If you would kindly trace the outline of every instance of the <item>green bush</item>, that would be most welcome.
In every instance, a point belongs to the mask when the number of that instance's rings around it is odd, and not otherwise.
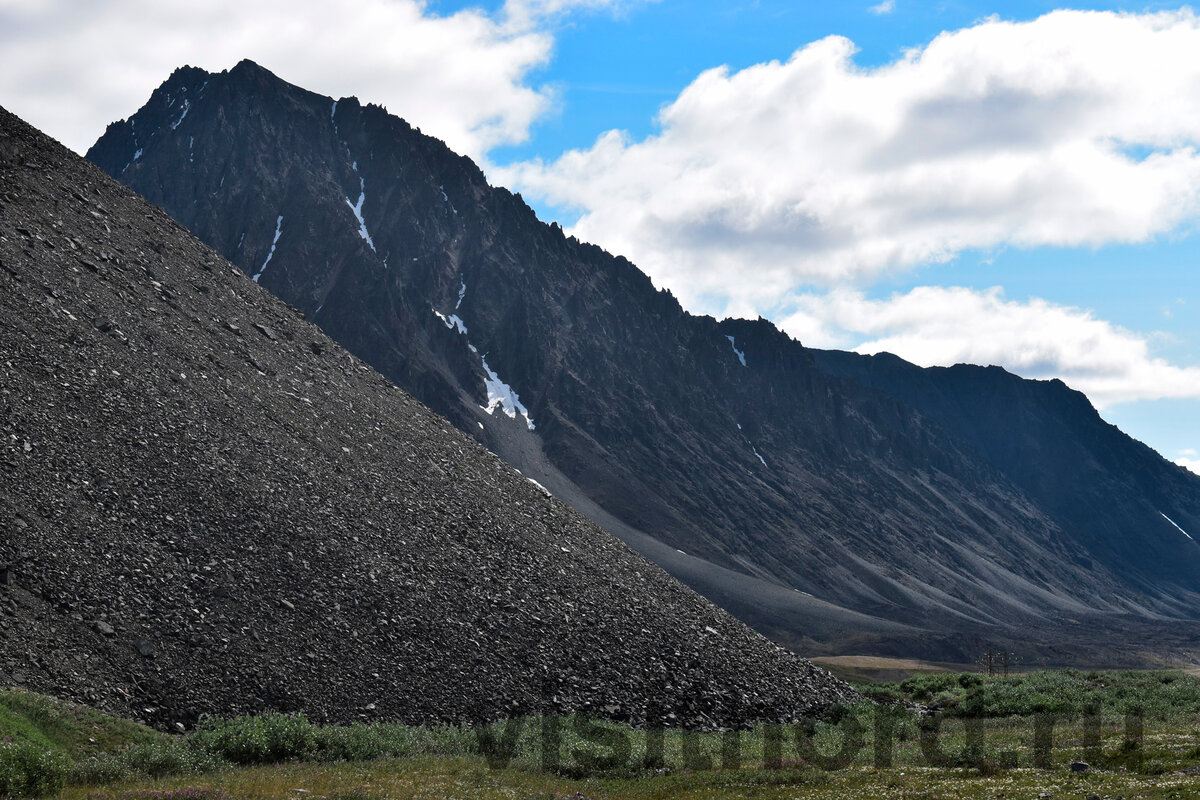
[[[318,729],[315,741],[314,755],[322,761],[366,761],[388,756],[400,755],[388,740],[380,726],[372,726],[357,724],[349,726],[326,726]]]
[[[157,778],[176,775],[193,775],[215,771],[229,766],[228,762],[208,751],[188,746],[184,741],[166,741],[147,744],[132,745],[113,753],[102,754],[78,760],[70,769],[68,782],[75,785],[97,785],[142,777]]]
[[[0,797],[40,796],[56,792],[65,784],[68,768],[67,759],[60,754],[27,742],[0,743]]]
[[[243,716],[228,720],[204,719],[188,740],[190,745],[199,750],[238,765],[265,764],[310,758],[317,752],[318,730],[303,714],[279,714],[275,713],[256,717]]]

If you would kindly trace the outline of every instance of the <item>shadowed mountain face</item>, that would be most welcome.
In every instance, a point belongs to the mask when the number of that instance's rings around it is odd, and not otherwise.
[[[1141,459],[1136,467],[1094,435],[1101,422],[1085,399],[1062,386],[1014,379],[1016,406],[988,436],[1012,451],[1002,459],[935,406],[869,379],[832,355],[810,352],[766,322],[694,317],[629,263],[540,222],[519,197],[489,185],[474,164],[377,107],[323,97],[290,85],[248,61],[225,73],[179,69],[133,118],[110,126],[88,157],[164,209],[267,288],[309,315],[329,335],[540,483],[696,588],[780,641],[817,650],[873,649],[965,658],[986,638],[1019,637],[1041,657],[1087,649],[1113,658],[1113,634],[1144,650],[1130,630],[1200,613],[1200,548],[1162,518],[1200,528],[1200,482],[1113,431]],[[970,424],[979,420],[973,402],[1008,404],[985,385],[962,385],[928,372],[928,392],[945,394]],[[1093,526],[1110,479],[1136,493],[1135,510]],[[1078,448],[1052,462],[1040,446],[1049,434]],[[1024,396],[1044,397],[1037,430],[1027,426]],[[1114,452],[1088,471],[1096,447]],[[1070,489],[1031,482],[1031,470]],[[1170,493],[1149,494],[1168,475]]]
[[[0,586],[0,684],[22,684],[167,725],[214,713],[302,709],[316,719],[456,721],[575,709],[640,723],[659,718],[690,726],[742,725],[756,718],[787,720],[855,696],[843,683],[754,633],[552,497],[359,361],[145,200],[0,108],[0,564],[11,566]]]

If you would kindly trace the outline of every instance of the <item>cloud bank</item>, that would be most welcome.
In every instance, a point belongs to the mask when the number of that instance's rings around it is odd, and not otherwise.
[[[1149,338],[1094,317],[1090,312],[1037,299],[1024,302],[1007,300],[999,286],[983,292],[961,287],[922,286],[886,299],[868,299],[859,291],[846,289],[794,296],[795,313],[779,321],[782,328],[812,347],[848,347],[862,353],[892,352],[922,366],[962,364],[1000,365],[1026,378],[1058,378],[1087,395],[1097,407],[1147,398],[1200,398],[1200,367],[1178,367],[1152,355]]]
[[[568,152],[554,162],[518,164],[502,175],[527,193],[583,213],[573,232],[629,256],[661,282],[686,295],[723,295],[763,304],[798,284],[870,280],[882,273],[952,258],[965,249],[1012,245],[1096,246],[1118,242],[1141,242],[1193,222],[1200,208],[1200,21],[1187,10],[1147,15],[1060,11],[1023,24],[992,20],[939,37],[884,68],[859,69],[850,40],[831,36],[800,49],[786,62],[763,63],[735,73],[724,67],[706,71],[659,114],[661,133],[636,142],[617,130],[602,135],[590,149]],[[740,276],[748,268],[757,276],[749,283]]]
[[[457,150],[480,160],[492,146],[524,142],[534,121],[546,113],[554,100],[549,89],[528,86],[529,73],[549,60],[554,42],[546,21],[573,10],[622,8],[633,0],[512,0],[494,17],[476,9],[445,16],[432,15],[421,0],[356,0],[336,4],[312,0],[208,0],[202,3],[163,3],[156,0],[114,0],[82,3],[75,0],[0,0],[0,97],[6,107],[82,153],[112,121],[131,115],[173,69],[186,63],[213,71],[225,70],[244,58],[251,58],[289,81],[334,97],[353,95],[391,108]]]

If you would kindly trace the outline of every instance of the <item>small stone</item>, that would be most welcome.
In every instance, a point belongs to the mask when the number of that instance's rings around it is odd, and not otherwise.
[[[115,630],[112,625],[107,622],[99,619],[95,624],[95,630],[105,636],[115,636]]]
[[[154,658],[156,654],[152,643],[144,637],[140,637],[135,641],[135,646],[138,652],[142,657],[150,659]]]
[[[269,327],[256,322],[252,324],[256,329],[271,341],[276,341],[277,339],[275,332]]]
[[[1075,761],[1070,764],[1070,768],[1073,773],[1084,773],[1090,771],[1090,765],[1085,762]]]
[[[294,604],[285,599],[280,599],[279,602],[280,606],[290,611],[296,610]]]
[[[92,324],[98,330],[105,333],[111,331],[114,327],[112,322],[106,317],[100,316],[93,319]]]

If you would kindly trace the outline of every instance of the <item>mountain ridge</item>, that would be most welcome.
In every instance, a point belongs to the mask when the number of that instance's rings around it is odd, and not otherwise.
[[[1119,551],[1101,552],[1085,570],[1072,560],[1089,543],[1080,526],[1044,509],[1010,464],[1004,469],[946,420],[854,375],[841,373],[765,321],[717,320],[689,315],[633,265],[540,222],[516,194],[489,186],[477,167],[378,107],[324,97],[292,86],[250,62],[223,73],[177,72],[130,121],[110,127],[88,156],[162,207],[352,350],[510,462],[656,558],[709,594],[748,595],[747,604],[769,605],[747,581],[762,580],[798,594],[784,618],[753,620],[786,641],[829,612],[800,599],[809,595],[888,628],[897,623],[936,634],[1006,637],[1042,625],[1050,645],[1064,638],[1048,621],[1080,618],[1196,618],[1199,553],[1170,542],[1155,556],[1175,570],[1163,580],[1152,563],[1125,564]],[[170,128],[185,93],[191,110],[177,128]],[[1144,537],[1145,514],[1124,535]],[[520,398],[497,411],[495,398]],[[676,552],[703,563],[681,564]],[[1180,491],[1200,493],[1200,481]]]

